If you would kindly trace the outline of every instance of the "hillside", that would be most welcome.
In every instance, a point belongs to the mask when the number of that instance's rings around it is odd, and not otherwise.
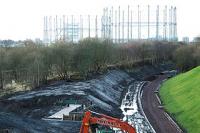
[[[195,133],[200,132],[200,82],[200,66],[198,67],[193,69],[185,73],[179,75],[171,79],[170,79],[163,84],[160,91],[160,95],[165,107],[169,113],[173,115],[179,123],[181,125],[190,133]]]

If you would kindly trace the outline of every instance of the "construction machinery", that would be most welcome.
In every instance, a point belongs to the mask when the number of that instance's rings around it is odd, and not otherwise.
[[[114,128],[118,128],[124,132],[129,133],[136,133],[136,132],[135,128],[128,124],[128,122],[121,121],[120,119],[115,118],[102,114],[101,114],[94,112],[90,111],[86,111],[82,121],[81,130],[80,128],[80,133],[92,133],[92,131],[91,127],[94,125],[99,125],[106,126]],[[96,116],[92,116],[93,113]]]

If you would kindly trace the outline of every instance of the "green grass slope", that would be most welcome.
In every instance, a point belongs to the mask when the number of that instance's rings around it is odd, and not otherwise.
[[[160,95],[165,107],[169,113],[170,113],[175,117],[179,124],[183,126],[189,133],[200,133],[200,66],[198,67],[193,69],[187,72],[170,79],[163,84],[160,91]]]

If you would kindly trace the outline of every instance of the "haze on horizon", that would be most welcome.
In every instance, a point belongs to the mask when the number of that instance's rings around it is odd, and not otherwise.
[[[19,40],[32,39],[38,38],[43,39],[43,16],[56,15],[78,15],[83,14],[87,15],[88,14],[92,15],[101,14],[103,7],[111,6],[118,7],[116,6],[138,5],[138,4],[143,6],[152,5],[162,5],[160,6],[168,5],[172,5],[177,7],[177,26],[179,40],[182,40],[182,37],[186,36],[190,37],[190,41],[194,37],[200,35],[200,18],[197,17],[197,13],[200,12],[199,2],[194,0],[187,1],[177,0],[141,0],[87,0],[50,0],[52,1],[46,0],[7,0],[5,1],[0,1],[1,6],[0,11],[0,40],[7,39]]]

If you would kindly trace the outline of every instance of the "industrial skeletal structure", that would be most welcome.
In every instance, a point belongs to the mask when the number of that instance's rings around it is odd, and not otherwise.
[[[129,6],[124,8],[120,7],[114,8],[113,7],[109,8],[104,8],[102,15],[98,15],[94,16],[90,15],[81,15],[77,16],[73,15],[67,16],[68,15],[58,16],[45,16],[44,19],[44,39],[43,37],[45,43],[50,43],[58,41],[77,42],[82,39],[87,38],[92,38],[109,39],[116,43],[125,43],[134,40],[142,39],[157,40],[177,41],[177,28],[176,11],[176,7],[170,6],[143,6],[138,5],[136,6]]]

